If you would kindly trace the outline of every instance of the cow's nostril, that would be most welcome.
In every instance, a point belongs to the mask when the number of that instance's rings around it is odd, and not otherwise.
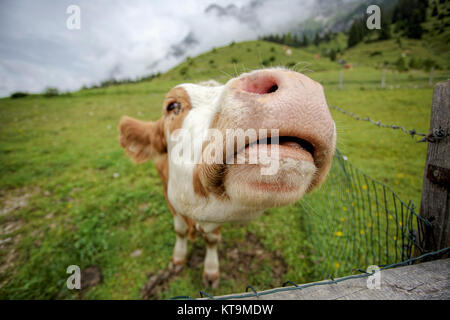
[[[269,90],[268,93],[272,93],[278,90],[278,86],[277,85],[273,85]]]
[[[258,76],[254,78],[247,78],[243,79],[243,84],[241,88],[244,91],[255,94],[270,94],[275,92],[279,89],[278,84],[275,78],[271,76]]]

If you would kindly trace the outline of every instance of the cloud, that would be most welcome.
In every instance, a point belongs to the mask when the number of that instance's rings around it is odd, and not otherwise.
[[[232,0],[228,1],[194,0],[177,1],[173,0],[130,0],[126,1],[112,0],[91,1],[87,0],[39,0],[1,0],[0,5],[0,96],[6,96],[16,91],[41,92],[47,87],[56,87],[62,90],[76,90],[85,85],[92,85],[111,78],[119,79],[140,77],[159,71],[164,72],[182,61],[187,56],[194,56],[215,47],[225,45],[233,41],[241,41],[254,39],[263,34],[286,31],[309,16],[314,5],[314,0]],[[69,30],[66,26],[66,21],[69,16],[66,12],[67,7],[73,3],[81,8],[81,30]]]

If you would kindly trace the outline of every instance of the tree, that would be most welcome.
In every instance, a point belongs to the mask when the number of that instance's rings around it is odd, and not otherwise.
[[[367,29],[364,22],[364,19],[356,19],[353,23],[351,27],[349,32],[348,45],[349,48],[354,46],[362,41],[367,33]]]
[[[321,41],[321,39],[319,33],[316,33],[314,40],[314,44],[315,46],[319,46],[319,45]]]
[[[397,23],[396,30],[404,30],[404,35],[409,38],[420,39],[423,33],[423,29],[421,23],[425,22],[427,18],[427,9],[429,5],[429,0],[399,0],[394,10],[393,18],[393,22]]]
[[[292,37],[290,33],[286,33],[288,34],[284,34],[282,38],[283,40],[283,44],[290,46],[292,46]]]
[[[304,47],[308,47],[309,45],[309,39],[304,33],[303,37],[303,41],[302,44]]]
[[[292,37],[292,46],[294,47],[298,47],[300,46],[299,41],[297,35],[298,34],[294,34]]]
[[[434,17],[439,15],[439,12],[438,7],[436,3],[434,3],[434,6],[431,16]]]
[[[335,50],[333,49],[331,49],[329,55],[331,61],[336,61],[337,54]]]
[[[421,39],[424,31],[421,25],[421,15],[420,10],[416,9],[413,14],[405,32],[405,34],[408,38],[417,39]]]
[[[387,40],[391,39],[392,35],[391,34],[391,25],[389,19],[385,18],[383,19],[382,20],[382,27],[380,31],[379,40]]]

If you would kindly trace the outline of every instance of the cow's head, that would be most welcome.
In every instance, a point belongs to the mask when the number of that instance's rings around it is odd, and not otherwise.
[[[304,75],[288,70],[278,68],[254,71],[232,79],[222,86],[209,86],[190,84],[179,85],[169,91],[163,105],[163,115],[157,122],[145,122],[123,117],[120,124],[120,143],[135,162],[143,162],[155,156],[168,162],[167,193],[170,203],[176,211],[199,221],[210,222],[242,221],[251,219],[267,208],[291,204],[321,184],[329,171],[336,144],[336,131],[334,122],[329,111],[322,86]],[[251,155],[260,154],[266,150],[269,155],[278,155],[275,166],[266,162],[250,162]],[[244,133],[244,146],[239,148],[239,138],[226,133],[240,134]],[[271,166],[275,171],[264,174],[263,170]],[[187,154],[185,150],[193,150],[189,157],[179,156]],[[247,160],[238,162],[238,156]]]

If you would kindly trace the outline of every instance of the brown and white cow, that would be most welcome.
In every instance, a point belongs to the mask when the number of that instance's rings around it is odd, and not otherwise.
[[[170,90],[163,104],[162,117],[155,122],[140,121],[124,116],[119,123],[120,143],[133,162],[140,163],[153,159],[164,186],[164,193],[168,206],[174,217],[174,226],[176,234],[176,242],[170,267],[179,271],[186,260],[188,238],[192,238],[197,231],[201,232],[206,243],[203,279],[204,284],[217,287],[219,282],[219,266],[217,246],[221,238],[220,226],[227,222],[244,222],[257,218],[265,209],[292,204],[323,182],[329,170],[336,145],[336,127],[329,111],[322,86],[304,75],[281,67],[250,72],[230,80],[224,85],[213,86],[209,85],[181,84]],[[271,154],[277,153],[275,171],[264,175],[262,170],[268,166],[268,162],[229,162],[230,154],[233,159],[239,156],[249,157],[262,151],[263,146]],[[185,162],[174,151],[182,143],[200,147],[200,152],[193,152]],[[244,148],[234,147],[235,137],[228,138],[227,132],[244,132],[245,139]],[[211,152],[208,159],[216,161],[205,161],[205,152]],[[262,128],[268,131],[266,135],[258,135]],[[215,133],[214,140],[209,133],[213,128]],[[224,138],[217,138],[217,133],[222,133]],[[179,139],[187,133],[188,139]],[[247,132],[258,132],[253,136]]]

